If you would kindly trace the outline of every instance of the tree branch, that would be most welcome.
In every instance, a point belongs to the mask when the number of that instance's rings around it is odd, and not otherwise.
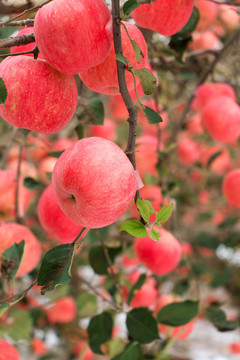
[[[0,49],[9,48],[15,46],[27,45],[27,44],[35,42],[35,38],[33,33],[30,34],[24,35],[23,35],[0,40]]]
[[[0,23],[0,27],[4,27],[8,26],[15,27],[33,27],[34,25],[34,19],[25,19],[27,20],[11,21],[12,22],[6,25],[5,21],[4,23]]]
[[[30,11],[32,11],[40,7],[46,3],[48,2],[43,2],[43,0],[19,0],[14,2],[9,0],[0,0],[0,14],[3,15],[14,14],[19,13],[17,14],[24,12],[24,14]]]

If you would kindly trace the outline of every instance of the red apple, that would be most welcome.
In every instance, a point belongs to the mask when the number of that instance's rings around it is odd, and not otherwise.
[[[76,314],[76,305],[74,299],[70,296],[57,300],[48,306],[46,310],[47,316],[49,323],[53,324],[58,323],[68,323],[72,321],[75,318]]]
[[[204,30],[208,28],[209,26],[213,24],[217,17],[218,13],[218,4],[212,2],[207,0],[197,0],[195,4],[199,11],[200,15],[200,19],[197,25],[197,30]]]
[[[199,145],[195,142],[190,139],[186,139],[178,144],[177,149],[177,153],[180,160],[184,165],[191,165],[199,160],[200,156],[200,152]]]
[[[74,348],[73,351],[77,358],[81,358],[83,360],[93,360],[95,358],[95,354],[92,351],[88,346],[87,342],[86,342],[83,340],[82,340],[78,342]]]
[[[77,105],[78,97],[76,84],[73,76],[61,74],[52,68],[43,60],[35,60],[26,56],[16,56],[14,57],[7,57],[0,65],[0,76],[5,82],[8,93],[7,99],[5,105],[0,105],[0,114],[6,122],[17,127],[27,129],[46,134],[51,134],[60,130],[68,124],[74,113]]]
[[[227,144],[231,144],[232,142],[236,141],[240,134],[240,109],[237,103],[234,102],[231,98],[224,96],[218,96],[212,99],[208,103],[204,108],[202,115],[203,124],[208,132],[214,140]]]
[[[0,360],[20,360],[20,356],[16,348],[4,339],[0,339]]]
[[[211,162],[210,167],[211,171],[214,172],[219,175],[223,175],[228,171],[231,169],[232,165],[230,155],[228,149],[223,146],[217,145],[213,145],[215,146],[208,147],[203,150],[201,154],[201,161],[204,166],[207,166],[208,162],[213,155],[221,151],[221,154],[219,155]]]
[[[234,169],[229,172],[225,177],[223,181],[222,188],[223,194],[228,204],[234,206],[238,208],[240,208],[240,190],[239,192],[240,184],[240,169]]]
[[[62,243],[68,243],[73,241],[80,231],[81,231],[82,227],[76,224],[65,215],[59,206],[52,185],[49,185],[45,190],[41,196],[38,206],[38,215],[40,223],[43,228],[50,236],[50,237],[59,241]]]
[[[42,355],[46,354],[47,350],[45,345],[43,341],[42,340],[37,338],[33,338],[32,341],[32,343],[33,353],[40,356],[41,355]]]
[[[87,87],[96,92],[109,95],[119,95],[119,89],[117,71],[116,59],[114,45],[112,47],[105,61],[98,65],[87,70],[79,72],[79,74],[83,82]],[[135,40],[143,54],[145,58],[141,57],[141,63],[138,65],[135,53],[128,36],[122,25],[121,29],[123,54],[129,61],[129,65],[137,69],[141,68],[146,67],[147,63],[147,48],[145,40],[140,30],[135,26],[129,23],[124,22],[131,39]],[[126,70],[125,73],[126,81],[129,91],[134,90],[134,79],[131,73]],[[137,83],[139,83],[139,79],[137,79]]]
[[[106,118],[104,120],[104,124],[102,125],[95,125],[90,127],[89,131],[90,135],[95,136],[102,137],[109,140],[114,141],[115,141],[117,137],[116,130],[116,126],[112,119]]]
[[[165,275],[174,270],[180,261],[182,253],[181,245],[175,237],[171,233],[164,229],[154,226],[154,228],[160,232],[161,236],[159,240],[155,241],[149,238],[149,236],[142,238],[136,238],[134,244],[134,249],[137,256],[141,264],[147,267],[151,271],[155,274],[160,275]]]
[[[0,255],[9,247],[15,243],[19,243],[23,240],[25,240],[25,246],[23,259],[17,272],[16,276],[20,277],[32,271],[38,264],[40,260],[41,254],[41,248],[39,242],[34,235],[29,229],[22,225],[15,223],[5,223],[0,226]]]
[[[111,14],[104,0],[56,0],[39,9],[35,18],[34,27],[34,31],[37,45],[43,57],[52,67],[61,72],[67,74],[75,74],[95,66],[103,62],[107,56],[112,45],[112,23]]]
[[[126,212],[134,198],[137,187],[137,181],[133,166],[123,151],[117,145],[110,141],[99,137],[89,137],[78,141],[67,149],[60,157],[55,166],[53,173],[53,185],[57,200],[62,210],[71,220],[80,225],[89,228],[98,228],[106,226],[112,223],[118,219]]]
[[[166,36],[170,36],[176,33],[183,28],[189,19],[191,15],[193,8],[194,3],[193,0],[157,0],[150,4],[144,4],[140,6],[131,13],[132,17],[135,21],[138,26],[152,30]]]
[[[193,134],[200,134],[204,131],[203,128],[200,114],[198,113],[196,113],[189,119],[186,125],[189,132]]]
[[[210,31],[204,31],[202,32],[194,32],[192,37],[192,41],[190,42],[189,43],[189,48],[192,50],[204,50],[211,49],[216,50],[220,47],[220,43],[218,38],[216,34],[214,32]]]

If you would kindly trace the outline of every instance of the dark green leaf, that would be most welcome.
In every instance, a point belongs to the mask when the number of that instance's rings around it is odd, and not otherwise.
[[[129,305],[134,297],[135,293],[135,292],[141,288],[144,283],[146,279],[146,275],[145,274],[141,274],[138,279],[137,281],[132,287],[128,296],[127,302]]]
[[[104,275],[109,273],[108,272],[109,264],[104,253],[103,247],[101,246],[95,246],[90,249],[89,254],[89,260],[90,264],[95,272],[96,273],[100,275]],[[110,258],[112,262],[113,263],[116,256],[120,253],[121,253],[122,249],[121,247],[115,248],[106,247],[107,250]]]
[[[6,98],[7,100],[7,90],[4,82],[2,78],[0,78],[0,104],[5,104]]]
[[[140,214],[145,221],[146,222],[148,222],[150,217],[150,214],[149,207],[146,203],[145,200],[138,198],[137,201],[137,207],[140,213]]]
[[[25,241],[23,239],[19,244],[15,243],[4,251],[1,256],[1,273],[2,277],[8,281],[11,281],[15,276],[18,270],[23,258],[24,254]]]
[[[144,200],[146,205],[147,205],[150,213],[150,215],[154,213],[154,210],[150,201],[148,200]]]
[[[148,123],[152,124],[156,124],[163,121],[160,115],[155,111],[149,107],[145,105],[144,106],[143,110],[148,122]]]
[[[53,151],[49,153],[49,156],[52,157],[58,158],[62,155],[65,150],[61,151]]]
[[[185,300],[187,301],[179,302],[175,302],[168,305],[167,305],[161,309],[160,310],[157,315],[157,320],[159,323],[175,327],[176,326],[185,325],[195,317],[197,316],[198,312],[198,301],[197,301]]]
[[[124,231],[123,230],[136,237],[143,238],[147,236],[147,232],[144,226],[140,221],[136,220],[128,220],[121,224],[120,231]]]
[[[222,151],[219,151],[210,156],[210,158],[208,160],[207,164],[207,168],[209,168],[213,162],[218,156],[222,154]]]
[[[83,128],[82,124],[78,124],[75,129],[76,132],[79,140],[83,138],[84,138],[84,126]]]
[[[87,292],[83,291],[85,292],[81,292],[77,297],[76,302],[77,308],[77,312],[81,319],[82,318],[89,317],[95,315],[98,309],[98,305],[96,296]]]
[[[163,223],[167,221],[171,215],[172,213],[173,208],[173,204],[172,204],[162,207],[158,213],[156,213],[157,221],[160,221],[158,222]]]
[[[123,64],[128,63],[129,63],[128,59],[121,54],[116,54],[116,59],[122,63],[125,63]]]
[[[228,218],[219,224],[218,227],[219,229],[223,229],[228,227],[232,228],[237,223],[239,219],[238,217],[228,217]]]
[[[103,125],[104,121],[104,106],[100,98],[96,97],[95,97],[91,99],[89,103],[90,108],[92,109],[96,119],[97,124],[99,125]]]
[[[134,50],[138,65],[139,63],[140,65],[141,60],[141,56],[144,57],[143,54],[136,41],[132,39],[130,39],[133,49]]]
[[[108,312],[104,312],[92,318],[90,322],[87,330],[89,335],[89,343],[90,347],[94,353],[101,354],[103,354],[101,350],[101,345],[102,345],[111,339],[113,327],[113,320],[111,314]]]
[[[128,15],[134,10],[141,5],[139,4],[138,4],[136,0],[129,0],[125,2],[123,6],[123,11],[125,15]]]
[[[157,81],[155,77],[149,69],[145,68],[140,68],[142,69],[135,69],[131,71],[135,74],[133,75],[137,76],[140,80],[140,84],[141,82],[142,89],[145,95],[150,95],[154,93],[156,89],[157,85]]]
[[[143,307],[139,307],[139,308],[134,309],[127,314],[127,318],[126,323],[128,330],[130,336],[137,341],[142,344],[150,343],[156,339],[159,339],[158,329],[156,320],[154,318],[151,313],[148,309]]]
[[[157,241],[158,241],[161,236],[161,233],[155,229],[151,229],[148,234],[148,235],[152,240]]]
[[[240,323],[238,322],[232,321],[228,321],[225,314],[222,310],[215,306],[209,306],[206,311],[206,315],[209,321],[211,321],[216,328],[220,331],[222,332],[235,330],[236,328],[240,326]]]
[[[25,297],[25,293],[23,291],[23,293],[17,296],[17,295],[14,296],[9,303],[1,305],[0,306],[0,319],[1,317],[9,308],[17,303]]]
[[[58,285],[68,284],[71,280],[71,269],[73,257],[77,245],[71,244],[63,244],[50,249],[44,256],[40,268],[38,275],[37,281],[39,286],[43,286],[40,292],[44,295],[46,291],[52,291]]]
[[[24,182],[23,184],[26,188],[30,190],[34,190],[40,188],[41,186],[41,184],[37,181],[34,179],[30,177],[26,177],[25,179],[24,177]]]
[[[144,358],[140,344],[137,342],[131,342],[126,346],[125,350],[118,355],[111,359],[112,360],[144,360]]]
[[[197,243],[202,247],[203,247],[215,250],[218,247],[219,243],[219,237],[209,233],[204,232],[200,232],[195,238]]]

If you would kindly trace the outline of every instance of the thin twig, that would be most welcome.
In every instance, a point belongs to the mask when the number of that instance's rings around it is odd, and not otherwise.
[[[18,129],[15,127],[13,127],[10,135],[6,144],[5,150],[4,152],[0,166],[0,169],[4,169],[5,168],[8,157],[9,151],[11,147],[13,144],[15,136],[17,133]]]
[[[5,299],[1,300],[0,301],[0,305],[7,304],[11,303],[15,301],[20,297],[23,296],[25,296],[30,289],[37,283],[37,280],[35,280],[28,288],[21,292]]]
[[[30,34],[24,35],[23,35],[0,40],[0,49],[9,48],[15,46],[27,45],[27,44],[35,42],[35,38],[33,33]]]
[[[21,223],[21,217],[19,213],[19,194],[20,182],[21,166],[22,156],[23,148],[23,144],[21,143],[20,142],[19,149],[18,164],[17,169],[16,186],[16,192],[15,203],[16,217],[15,215],[16,221],[17,223]]]
[[[34,19],[24,19],[26,20],[12,21],[11,24],[7,25],[4,23],[0,23],[0,27],[10,26],[13,27],[33,27],[34,25]]]

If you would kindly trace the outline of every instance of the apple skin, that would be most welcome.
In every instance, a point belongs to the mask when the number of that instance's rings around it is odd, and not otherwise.
[[[97,137],[89,137],[78,141],[67,149],[60,157],[57,162],[54,169],[52,179],[54,189],[59,205],[65,214],[74,222],[84,227],[91,228],[98,228],[106,226],[114,222],[118,219],[126,212],[134,198],[137,187],[137,181],[133,166],[123,151],[114,143],[108,140]]]
[[[39,201],[38,208],[38,216],[40,223],[44,230],[48,233],[50,237],[62,243],[68,243],[73,241],[78,234],[82,229],[82,227],[76,224],[65,215],[59,206],[53,189],[53,185],[51,183],[45,190],[42,194]]]
[[[170,36],[176,33],[183,28],[189,19],[191,15],[193,8],[194,3],[193,0],[157,0],[150,4],[144,4],[140,6],[131,13],[132,17],[138,26],[152,30],[166,36]]]
[[[89,132],[91,136],[103,137],[104,138],[113,141],[115,141],[117,137],[116,129],[116,125],[113,120],[109,119],[110,118],[105,118],[104,120],[104,124],[102,125],[95,125],[90,127]]]
[[[55,69],[63,73],[72,75],[97,65],[103,62],[109,53],[112,43],[112,21],[111,14],[104,0],[56,0],[39,9],[35,18],[34,25],[34,31],[37,45],[44,59]]]
[[[214,32],[212,31],[206,31],[208,30],[201,32],[194,32],[192,37],[192,41],[190,42],[189,43],[189,48],[192,50],[204,50],[211,49],[216,50],[219,48],[220,44],[220,42],[218,38]]]
[[[46,312],[48,320],[50,324],[61,323],[68,323],[72,321],[75,318],[76,314],[76,305],[74,300],[71,296],[67,296],[55,301],[47,307]]]
[[[20,360],[20,356],[16,348],[11,344],[5,340],[4,339],[0,339],[0,360]]]
[[[105,61],[100,64],[85,71],[80,72],[79,75],[85,85],[92,90],[99,93],[109,95],[120,95],[119,89],[117,71],[116,59],[114,45],[113,45]],[[121,28],[122,45],[123,49],[123,54],[129,61],[129,65],[134,67],[138,69],[143,68],[147,66],[147,46],[144,38],[141,32],[137,27],[132,24],[124,22],[125,26],[126,26],[131,39],[135,40],[144,55],[144,59],[141,55],[141,61],[138,65],[134,50],[123,26]],[[129,71],[125,70],[125,75],[128,91],[132,91],[134,88],[134,80],[133,75]],[[139,84],[139,79],[137,79],[137,84]]]
[[[25,246],[23,259],[21,264],[17,272],[16,277],[20,277],[32,271],[38,264],[40,260],[41,254],[41,248],[39,242],[34,235],[29,229],[22,225],[15,223],[5,223],[0,226],[0,256],[8,247],[12,246],[15,242],[19,243],[23,240],[25,240]]]
[[[211,162],[210,166],[210,170],[215,173],[219,175],[223,175],[232,168],[232,164],[230,155],[228,150],[226,147],[218,145],[213,145],[215,146],[208,147],[203,150],[201,154],[201,163],[205,166],[207,167],[208,162],[212,155],[213,155],[220,151],[222,152],[216,159]]]
[[[45,134],[51,134],[60,130],[68,124],[74,113],[77,105],[78,97],[77,87],[73,76],[61,74],[52,68],[43,60],[35,60],[29,57],[24,56],[7,57],[0,65],[0,76],[4,80],[8,93],[7,99],[5,105],[0,105],[0,115],[6,122],[17,127],[31,130]]]
[[[47,352],[47,350],[45,344],[42,340],[35,337],[35,338],[32,339],[31,344],[32,342],[32,347],[33,353],[40,356],[46,354]]]
[[[161,236],[157,242],[149,238],[149,236],[142,238],[135,238],[134,247],[135,253],[138,258],[140,263],[145,266],[149,270],[158,275],[165,275],[169,273],[175,269],[180,261],[182,253],[182,249],[180,244],[176,238],[169,232],[165,229],[154,226],[154,229],[158,230],[161,234]]]
[[[199,32],[200,31],[207,29],[210,25],[212,25],[217,18],[219,5],[210,1],[202,0],[197,0],[195,4],[195,5],[198,9],[200,14],[200,18],[196,28]]]
[[[240,186],[240,169],[234,169],[229,172],[225,177],[223,181],[222,187],[222,191],[225,198],[228,204],[235,207],[240,208],[240,194],[239,190]]]
[[[37,43],[30,43],[30,44],[18,46],[15,46],[11,48],[10,53],[12,54],[14,53],[25,52],[33,50],[36,44]],[[17,36],[25,35],[29,34],[34,33],[34,28],[32,27],[22,28],[18,33]],[[43,59],[43,58],[39,52],[38,57],[38,59]],[[27,54],[24,56],[29,56],[33,58],[33,54]]]
[[[188,139],[181,141],[177,146],[177,152],[179,159],[180,160],[182,164],[187,165],[185,166],[191,165],[198,161],[200,157],[200,152],[199,145],[195,142],[190,139]]]
[[[212,99],[208,103],[204,108],[202,115],[202,120],[205,128],[214,140],[227,144],[230,144],[237,140],[240,134],[240,109],[237,103],[234,102],[231,98],[224,96],[217,96],[216,98]]]

